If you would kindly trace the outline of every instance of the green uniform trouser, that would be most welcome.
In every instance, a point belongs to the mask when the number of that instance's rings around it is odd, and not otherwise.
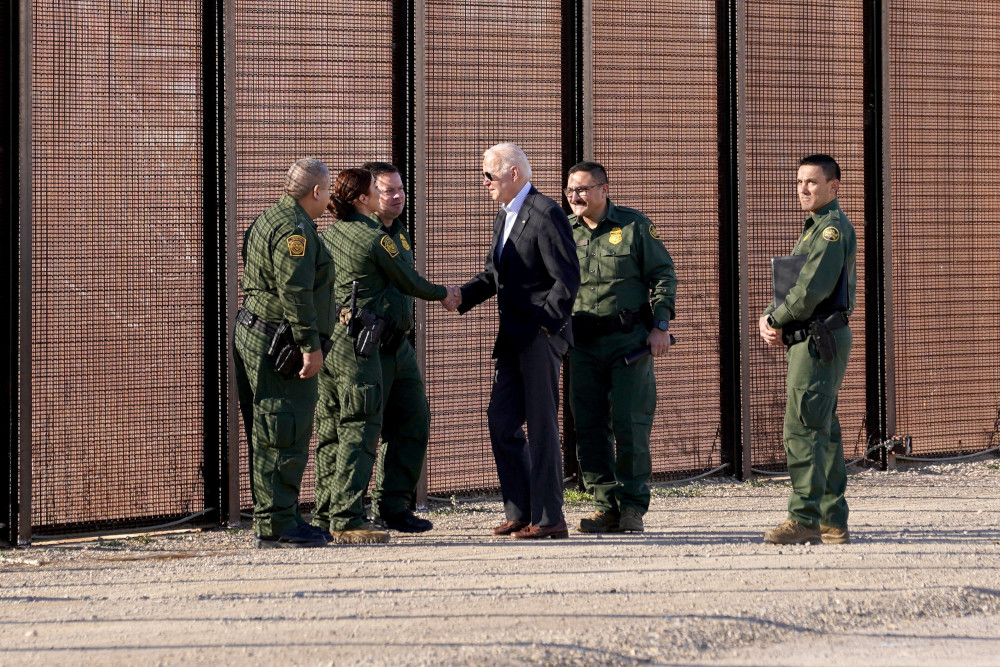
[[[429,439],[430,413],[423,381],[412,344],[404,339],[394,353],[381,353],[383,391],[386,396],[383,424],[376,471],[376,483],[372,493],[373,515],[380,516],[402,512],[408,508],[420,477]]]
[[[787,348],[786,359],[788,363],[787,382],[787,400],[783,431],[783,439],[793,491],[788,500],[788,518],[808,527],[816,527],[819,523],[833,527],[847,527],[848,508],[845,498],[847,476],[840,424],[836,412],[838,393],[846,370],[852,343],[850,327],[843,327],[833,332],[838,348],[837,355],[829,362],[821,361],[811,338]]]
[[[337,325],[332,336],[333,346],[319,374],[319,402],[316,410],[318,441],[315,462],[316,486],[316,507],[312,523],[325,529],[339,531],[360,526],[365,520],[363,499],[372,475],[378,440],[382,428],[383,396],[381,354],[374,354],[367,359],[354,354],[354,342],[343,325]]]
[[[651,474],[650,436],[656,403],[656,388],[651,355],[626,367],[623,357],[645,345],[648,334],[642,326],[636,326],[631,333],[619,332],[601,336],[584,344],[578,344],[570,351],[570,399],[577,439],[577,455],[585,488],[594,494],[596,509],[607,511],[619,511],[625,507],[634,507],[644,514],[649,506],[650,493],[647,482]]]
[[[264,333],[237,324],[234,335],[235,361],[237,387],[251,456],[254,533],[266,537],[277,537],[304,522],[297,507],[302,476],[307,462],[317,396],[317,381],[315,377],[306,380],[295,378],[286,380],[274,372],[265,354],[271,341]]]

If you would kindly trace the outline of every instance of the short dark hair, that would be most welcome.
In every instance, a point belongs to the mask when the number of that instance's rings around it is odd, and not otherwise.
[[[822,168],[827,180],[840,180],[841,176],[841,171],[839,166],[834,158],[826,154],[814,154],[803,158],[799,161],[798,166],[818,166]]]
[[[391,163],[379,161],[371,161],[363,164],[362,168],[371,172],[376,179],[381,175],[388,174],[400,173],[398,168]]]
[[[582,161],[572,166],[567,172],[567,178],[574,173],[581,172],[588,172],[603,184],[609,182],[607,172],[604,166],[599,163],[591,161]]]

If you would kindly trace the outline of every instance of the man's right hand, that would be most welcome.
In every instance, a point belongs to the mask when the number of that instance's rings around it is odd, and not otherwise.
[[[769,326],[767,322],[767,315],[762,315],[759,320],[759,331],[766,344],[770,346],[783,346],[782,335],[781,329],[775,329]]]
[[[461,304],[462,298],[461,291],[458,286],[448,286],[448,296],[441,302],[445,309],[450,312],[456,311]]]
[[[323,362],[323,358],[322,349],[303,354],[303,367],[299,374],[300,378],[307,379],[317,374],[322,366]]]

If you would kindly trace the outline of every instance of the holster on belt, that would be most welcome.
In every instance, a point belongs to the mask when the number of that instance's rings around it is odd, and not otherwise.
[[[629,309],[623,309],[618,312],[618,317],[620,325],[620,330],[626,333],[630,333],[634,329],[635,325],[641,321],[639,314],[634,312]]]
[[[299,346],[294,339],[290,323],[286,319],[277,325],[272,324],[258,318],[255,323],[247,325],[262,330],[273,329],[274,333],[266,354],[276,373],[286,379],[296,378],[303,367],[303,355]],[[322,354],[324,361],[333,344],[332,339],[328,336],[320,334],[320,342]]]
[[[341,323],[346,325],[348,334],[355,340],[354,349],[356,354],[364,358],[368,358],[378,350],[387,324],[387,320],[365,309],[356,309],[352,316],[350,308],[341,308],[339,319]]]
[[[272,362],[275,372],[287,380],[296,376],[303,367],[303,356],[301,350],[294,340],[290,323],[284,319],[278,326],[267,352],[267,357]]]
[[[804,341],[812,335],[818,353],[822,361],[827,362],[832,360],[836,355],[838,350],[836,339],[831,332],[848,325],[848,317],[843,311],[837,311],[831,314],[818,316],[807,322],[794,321],[782,327],[782,339],[785,345],[790,346]]]
[[[272,323],[242,308],[237,313],[236,321],[241,325],[258,331],[272,338],[266,355],[276,372],[287,380],[293,377],[302,367],[302,355],[292,336],[290,324],[286,321],[276,324]]]

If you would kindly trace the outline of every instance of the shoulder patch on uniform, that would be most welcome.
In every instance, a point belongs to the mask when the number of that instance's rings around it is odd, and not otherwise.
[[[307,241],[304,236],[296,234],[289,237],[287,240],[290,256],[295,257],[304,257],[306,248]]]
[[[383,235],[380,241],[380,244],[383,248],[391,257],[395,258],[399,253],[398,249],[392,239],[392,238],[386,235]]]
[[[649,236],[656,240],[660,240],[660,237],[656,229],[651,222],[648,227]]]
[[[623,239],[622,230],[620,227],[614,226],[609,235],[609,244],[616,245],[621,243]]]
[[[399,238],[399,244],[405,251],[409,251],[411,248],[404,234],[400,231]]]
[[[840,232],[835,226],[829,226],[824,229],[822,233],[822,237],[826,240],[831,242],[835,242],[839,240],[840,236]]]

